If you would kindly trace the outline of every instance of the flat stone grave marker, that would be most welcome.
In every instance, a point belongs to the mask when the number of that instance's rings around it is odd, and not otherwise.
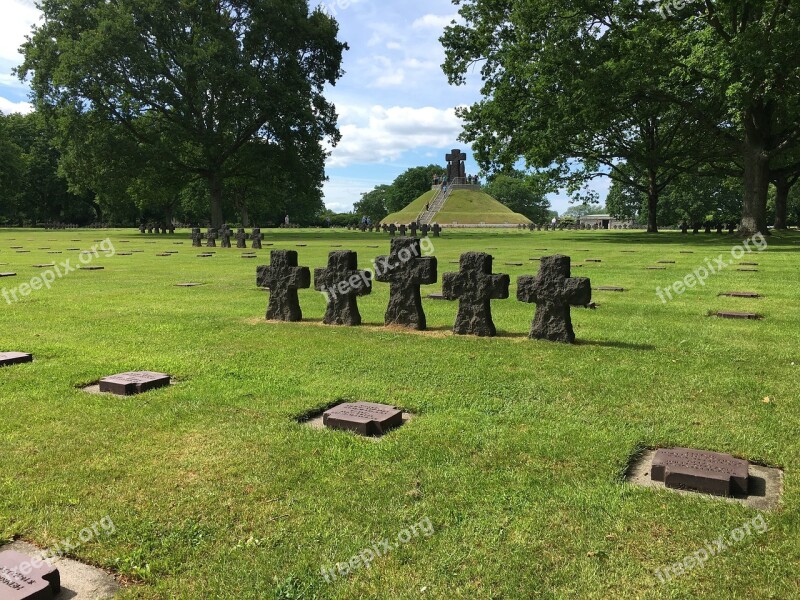
[[[49,250],[52,248],[48,247],[42,247],[38,248],[38,250]]]
[[[656,264],[676,264],[676,261],[668,260],[661,260],[656,262],[658,263]]]
[[[377,436],[382,435],[391,429],[402,425],[402,411],[398,410],[394,406],[367,402],[354,402],[341,404],[323,413],[323,424],[326,428],[351,431],[364,436]]]
[[[658,449],[651,465],[651,477],[653,481],[664,482],[666,487],[676,489],[686,489],[721,496],[746,495],[749,490],[749,461],[735,458],[728,454],[685,448],[674,448],[672,449]]]
[[[0,278],[11,277],[15,277],[16,275],[16,273],[10,272],[0,272]]]
[[[70,251],[78,251],[81,249],[77,248],[68,248],[65,250]]]
[[[307,247],[307,244],[298,244],[295,246],[300,247]]]
[[[638,251],[630,250],[623,250],[620,252],[625,253],[635,253]]]
[[[596,291],[618,292],[622,292],[626,291],[625,288],[621,287],[611,286],[599,286],[599,287],[592,288]]]
[[[11,550],[0,551],[0,600],[48,600],[54,598],[61,590],[59,570],[48,563],[22,553]]]
[[[0,352],[0,367],[3,367],[18,364],[28,363],[33,361],[33,357],[30,353],[12,352]]]
[[[171,253],[157,253],[156,256],[159,257],[168,257],[172,255]]]
[[[259,257],[256,255],[242,255],[241,258],[244,259],[255,259]]]
[[[737,271],[742,272],[758,272],[758,269],[754,268],[738,268]]]
[[[678,253],[683,254],[694,254],[694,252],[692,251],[681,251]]]
[[[186,282],[188,283],[183,283],[175,284],[176,287],[183,287],[185,288],[202,286],[205,284],[200,283]]]
[[[34,269],[35,268],[46,268],[55,266],[55,264],[53,263],[44,263],[42,264],[36,264],[32,265]]]
[[[741,262],[740,261],[739,266],[757,266],[760,264],[756,262]]]
[[[146,371],[137,371],[118,374],[101,379],[99,383],[99,388],[101,393],[105,392],[123,396],[138,394],[169,385],[170,383],[170,376],[166,374]]]
[[[646,267],[647,270],[666,270],[666,267],[662,266],[653,266],[649,267]]]
[[[514,262],[505,262],[507,263],[503,263],[507,266],[523,266],[524,263]]]
[[[168,251],[170,250],[164,252],[167,254],[179,254],[179,251],[174,251],[176,250]]]
[[[721,296],[739,298],[761,298],[762,296],[755,292],[725,292],[718,295]]]
[[[142,253],[145,251],[138,249],[134,249],[130,251],[133,253]]]
[[[117,253],[117,256],[132,256],[132,253],[130,252],[121,252]]]
[[[763,318],[755,313],[736,312],[726,311],[719,311],[714,315],[721,318],[734,319],[741,319],[760,320]]]
[[[600,259],[584,259],[584,262],[591,263],[600,263],[603,261]]]
[[[15,249],[15,250],[24,248],[21,246],[11,246],[10,249]]]
[[[16,253],[30,253],[30,251],[28,250],[17,250]]]
[[[378,248],[381,246],[375,245],[369,245],[366,247],[371,248]]]
[[[105,268],[102,266],[97,266],[91,265],[89,266],[85,265],[78,268],[81,270],[93,271],[102,270]]]
[[[60,251],[49,251],[48,254],[62,254],[62,252]]]
[[[446,299],[443,293],[432,293],[427,296],[429,299],[438,300],[444,300]]]
[[[207,253],[203,253],[205,254],[199,254],[196,256],[202,258],[213,257],[213,254]]]

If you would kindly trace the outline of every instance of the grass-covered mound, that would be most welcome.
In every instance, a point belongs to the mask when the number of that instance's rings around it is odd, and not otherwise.
[[[740,258],[759,263],[758,272],[739,272],[732,266],[664,304],[655,293],[723,254],[730,258],[735,236],[595,231],[546,232],[449,230],[434,240],[440,283],[423,287],[423,294],[441,290],[441,278],[464,251],[490,251],[497,271],[511,274],[510,299],[491,301],[498,338],[480,339],[451,335],[458,303],[423,299],[430,332],[418,333],[382,327],[390,286],[381,282],[359,302],[364,327],[324,327],[325,299],[311,288],[299,292],[305,323],[265,323],[268,294],[256,288],[255,266],[269,262],[269,250],[258,251],[258,261],[242,259],[240,250],[216,248],[214,258],[197,258],[186,229],[173,237],[130,231],[0,231],[0,271],[17,272],[17,277],[0,279],[0,288],[16,288],[44,270],[33,264],[77,260],[78,251],[109,235],[119,252],[145,252],[94,259],[105,271],[77,271],[10,304],[0,303],[0,351],[30,351],[36,362],[0,369],[0,543],[17,536],[50,548],[109,515],[117,529],[69,551],[70,556],[110,570],[136,585],[120,594],[123,599],[201,598],[429,600],[555,598],[800,598],[800,435],[800,348],[800,234],[772,235],[768,250]],[[660,444],[717,450],[786,469],[781,509],[763,514],[768,532],[753,532],[695,568],[662,584],[656,574],[755,519],[757,512],[739,504],[634,487],[621,482],[629,458],[641,448]],[[573,275],[590,277],[593,286],[623,286],[625,293],[596,292],[597,310],[572,309],[578,345],[572,346],[526,339],[535,307],[516,301],[516,276],[535,273],[544,253],[599,260],[573,269]],[[392,403],[417,415],[408,424],[377,442],[342,432],[311,429],[296,419],[343,399]],[[388,235],[354,231],[265,230],[265,244],[298,251],[301,266],[324,267],[330,250],[358,250],[361,269],[390,248]],[[173,374],[176,385],[129,398],[89,394],[78,388],[113,373],[148,369]],[[329,569],[377,545],[383,555],[333,579]],[[717,319],[706,315],[717,310],[755,311],[762,321]],[[724,298],[720,291],[759,291],[761,299]],[[432,534],[405,532],[429,518]],[[645,270],[661,260],[676,260],[662,271]],[[180,282],[203,282],[203,287],[178,288]]]
[[[465,190],[454,190],[439,213],[435,217],[432,221],[442,224],[509,224],[530,223],[529,219],[523,215],[514,212],[487,194],[481,191]],[[389,223],[407,223],[413,221],[430,201],[434,198],[436,191],[429,191],[418,198],[401,211],[388,215],[382,222]]]
[[[400,211],[390,214],[380,222],[388,224],[392,223],[405,224],[413,222],[425,208],[426,204],[432,201],[437,194],[437,190],[430,190],[413,201]]]

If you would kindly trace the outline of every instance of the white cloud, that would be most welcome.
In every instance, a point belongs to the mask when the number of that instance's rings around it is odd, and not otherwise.
[[[0,97],[0,111],[4,114],[16,113],[27,114],[33,111],[33,108],[31,104],[27,102],[13,102],[3,97]]]
[[[11,61],[16,64],[21,61],[21,56],[18,51],[19,47],[25,42],[25,36],[30,33],[31,26],[39,20],[40,12],[36,9],[32,0],[3,0],[3,14],[0,20],[0,59]]]
[[[332,175],[330,180],[325,182],[323,186],[324,202],[326,207],[338,213],[351,212],[354,203],[360,200],[363,193],[370,191],[378,185],[385,182],[378,179],[368,179],[341,177]]]
[[[443,29],[460,16],[458,14],[442,15],[427,14],[422,17],[415,20],[412,24],[412,28],[417,29],[425,29],[429,28],[438,29]]]
[[[406,152],[414,149],[435,147],[450,148],[462,131],[462,123],[455,113],[455,108],[441,109],[430,107],[416,108],[395,106],[388,108],[377,105],[371,108],[367,120],[359,119],[360,123],[345,123],[340,125],[341,139],[328,161],[328,167],[344,167],[354,164],[368,164],[381,163],[398,159]],[[354,115],[361,111],[346,108],[341,114]]]

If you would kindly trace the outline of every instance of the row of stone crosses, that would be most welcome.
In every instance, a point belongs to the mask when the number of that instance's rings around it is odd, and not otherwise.
[[[220,239],[220,246],[224,248],[232,248],[231,238],[236,238],[236,248],[247,248],[246,240],[250,239],[252,243],[251,246],[254,249],[262,249],[262,242],[264,238],[260,228],[253,228],[251,233],[247,234],[244,228],[238,228],[236,235],[227,225],[223,225],[219,230],[210,227],[204,235],[199,228],[193,228],[191,236],[193,247],[202,247],[202,240],[205,239],[207,247],[217,247],[216,240]]]
[[[417,237],[418,230],[423,237],[427,237],[431,232],[434,237],[440,237],[442,228],[437,222],[432,225],[424,224],[420,225],[416,221],[407,225],[403,224],[398,225],[394,223],[388,224],[368,224],[362,223],[359,225],[348,225],[347,230],[359,230],[363,232],[369,231],[371,233],[374,231],[388,233],[394,237],[398,232],[402,238],[410,234],[411,237]]]
[[[575,336],[571,321],[570,306],[587,306],[591,300],[591,283],[587,277],[570,278],[570,257],[556,255],[542,258],[538,276],[520,276],[517,281],[517,297],[519,301],[537,305],[529,337],[574,344]],[[402,237],[392,239],[390,254],[376,258],[374,272],[376,281],[390,284],[390,297],[384,323],[424,331],[427,325],[421,298],[420,286],[437,282],[437,258],[421,256],[420,239]],[[497,332],[491,316],[491,300],[509,298],[510,275],[492,273],[492,255],[469,251],[460,256],[460,272],[443,274],[443,299],[460,301],[453,332],[460,335],[494,336]],[[357,253],[352,251],[329,252],[328,266],[314,270],[314,288],[327,296],[327,306],[323,323],[330,325],[356,326],[362,324],[356,298],[372,292],[372,272],[358,269]],[[270,295],[266,319],[291,322],[302,321],[302,315],[297,290],[311,287],[311,269],[298,265],[297,251],[272,250],[269,266],[257,266],[257,286],[269,289]]]
[[[166,233],[174,234],[176,227],[171,223],[167,226],[160,226],[156,224],[140,224],[139,229],[140,233],[157,234],[168,234]]]

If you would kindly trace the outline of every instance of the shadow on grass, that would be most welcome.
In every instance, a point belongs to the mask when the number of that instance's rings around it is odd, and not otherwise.
[[[579,346],[593,346],[623,349],[641,351],[652,351],[656,350],[656,346],[649,344],[636,344],[624,342],[606,341],[577,340],[575,344]]]

